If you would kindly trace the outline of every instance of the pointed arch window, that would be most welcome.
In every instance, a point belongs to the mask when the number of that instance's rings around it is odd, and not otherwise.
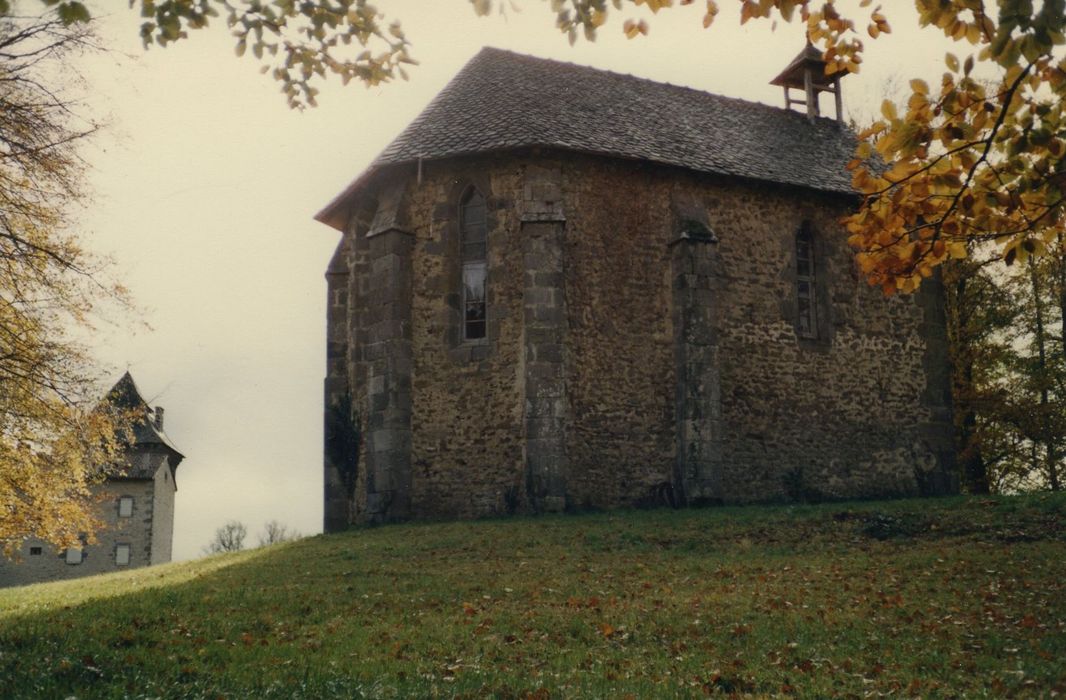
[[[487,228],[485,199],[476,188],[469,188],[460,200],[460,237],[462,336],[463,340],[479,340],[486,337]]]
[[[813,234],[809,225],[805,222],[801,227],[795,238],[797,313],[797,332],[801,337],[812,338],[817,336],[816,271],[816,262]]]

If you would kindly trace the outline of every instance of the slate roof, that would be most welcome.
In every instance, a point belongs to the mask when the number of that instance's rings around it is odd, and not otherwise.
[[[812,124],[802,113],[577,65],[489,48],[482,49],[352,184],[314,217],[336,228],[343,228],[344,203],[384,166],[537,146],[654,162],[709,173],[739,177],[840,193],[854,194],[845,165],[853,156],[855,139],[850,130],[831,119],[819,118]]]
[[[176,448],[162,429],[156,423],[156,410],[149,406],[142,396],[128,370],[107,394],[107,402],[121,409],[143,411],[143,417],[133,425],[134,443],[137,447],[161,448],[171,456],[170,462],[171,470],[175,469],[185,457]],[[159,464],[150,461],[133,459],[129,470],[125,474],[125,478],[153,478],[155,470]],[[151,470],[151,474],[143,473]]]

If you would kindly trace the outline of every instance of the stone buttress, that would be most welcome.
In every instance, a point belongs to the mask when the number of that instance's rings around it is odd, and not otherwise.
[[[349,349],[348,335],[349,307],[348,237],[344,236],[340,241],[327,269],[327,370],[324,387],[324,532],[342,531],[349,523],[351,511],[350,502],[354,494],[354,479],[358,456],[358,446],[350,439],[353,433],[352,406],[348,377]]]
[[[366,371],[366,518],[372,522],[407,519],[410,515],[412,425],[412,262],[414,235],[401,223],[406,185],[402,183],[384,188],[373,220],[366,234],[369,288],[366,292],[366,315],[361,325],[366,335],[363,353]]]
[[[524,272],[523,298],[524,372],[522,377],[524,398],[524,456],[528,501],[535,511],[561,511],[567,506],[567,476],[569,469],[565,436],[568,419],[564,358],[566,320],[564,258],[565,219],[560,171],[528,166],[520,207],[522,249]]]
[[[677,237],[671,244],[671,270],[676,388],[675,416],[676,448],[674,482],[674,502],[679,505],[690,505],[722,500],[721,479],[722,460],[720,440],[723,429],[718,355],[716,306],[720,292],[717,288],[720,278],[716,235],[708,226],[706,208],[674,204]]]
[[[365,510],[365,521],[377,522],[410,518],[411,464],[411,393],[412,353],[411,320],[413,235],[401,221],[406,185],[393,183],[383,186],[378,197],[365,196],[351,211],[348,228],[326,275],[329,294],[325,429],[325,495],[324,530],[329,532],[343,529],[356,520],[357,511]]]

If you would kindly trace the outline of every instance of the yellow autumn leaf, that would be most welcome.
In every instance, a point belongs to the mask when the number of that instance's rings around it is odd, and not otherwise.
[[[630,19],[625,22],[623,26],[624,35],[625,35],[627,39],[632,39],[641,34],[646,33],[646,29],[641,28],[645,24],[643,20],[639,22]]]
[[[703,28],[709,28],[714,21],[719,11],[719,8],[715,0],[707,0],[706,12],[703,18]]]
[[[652,9],[653,13],[657,13],[659,9],[664,8],[668,8],[672,6],[674,0],[647,0],[648,5]]]
[[[909,161],[901,161],[894,164],[884,175],[885,178],[893,182],[899,182],[916,172],[918,165]]]

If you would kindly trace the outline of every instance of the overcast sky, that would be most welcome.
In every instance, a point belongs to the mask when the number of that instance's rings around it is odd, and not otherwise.
[[[701,29],[702,2],[653,15],[643,7],[627,14],[650,21],[649,36],[625,41],[618,16],[594,43],[571,46],[556,29],[547,1],[518,0],[522,13],[476,19],[468,0],[378,0],[379,9],[402,21],[420,65],[411,70],[411,79],[371,89],[328,81],[317,108],[300,113],[289,110],[273,79],[259,74],[253,57],[235,59],[232,41],[221,23],[167,49],[142,50],[138,37],[139,16],[120,2],[95,2],[103,42],[115,52],[83,59],[92,106],[111,126],[86,150],[94,199],[80,218],[88,247],[114,258],[118,274],[143,312],[100,329],[92,343],[114,382],[127,367],[150,403],[166,407],[166,431],[187,458],[178,471],[174,559],[197,557],[217,526],[232,518],[248,524],[251,542],[266,520],[277,519],[309,535],[321,530],[322,383],[325,359],[325,267],[340,235],[311,217],[354,178],[478,50],[485,45],[616,71],[779,106],[782,91],[767,84],[804,45],[803,27],[755,21],[739,26],[738,3],[726,1],[712,30]],[[916,76],[938,80],[945,50],[953,48],[934,30],[916,31],[909,4],[893,0],[888,11],[895,33],[868,43],[863,73],[844,80],[845,111],[861,120],[875,113],[882,97]]]

